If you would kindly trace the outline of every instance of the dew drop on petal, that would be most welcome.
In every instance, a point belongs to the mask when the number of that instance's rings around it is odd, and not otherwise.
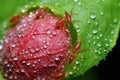
[[[49,30],[47,30],[46,34],[49,35],[51,34],[51,31]]]
[[[28,62],[27,65],[28,66],[31,64]]]
[[[14,60],[17,61],[18,59],[19,58],[15,57]]]
[[[52,31],[52,35],[55,36],[57,35],[56,31]]]
[[[9,76],[10,80],[12,80],[14,78],[11,76]]]
[[[23,69],[21,69],[21,72],[25,72],[25,70]]]
[[[31,53],[34,53],[35,51],[34,47],[33,49],[32,47],[30,50]]]
[[[2,48],[2,44],[0,44],[0,51]]]
[[[16,46],[16,44],[11,44],[11,45],[14,49]]]
[[[56,57],[55,60],[58,61],[59,59],[59,57]]]

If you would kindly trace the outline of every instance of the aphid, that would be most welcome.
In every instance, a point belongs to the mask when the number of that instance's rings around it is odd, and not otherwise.
[[[77,42],[74,46],[72,52],[75,53],[80,49],[81,43],[82,42]]]
[[[81,42],[77,42],[73,47],[72,52],[69,59],[69,63],[70,65],[73,61],[75,57],[75,53],[78,52],[79,48],[80,50]]]
[[[54,79],[56,79],[63,78],[65,75],[65,73],[62,72],[57,74],[51,77]]]
[[[64,27],[66,23],[65,24],[65,19],[63,18],[64,19],[59,19],[56,24],[56,27],[54,28],[59,29],[63,29],[63,27]]]
[[[57,28],[61,28],[65,27],[65,24],[66,26],[68,22],[69,25],[72,23],[71,16],[69,13],[65,12],[65,18],[61,19],[58,20],[56,24],[56,30]]]
[[[43,18],[45,16],[46,12],[46,8],[41,8],[43,9],[38,10],[37,15],[36,13],[35,19],[39,19],[41,16]]]
[[[18,22],[19,18],[19,16],[13,16],[9,21],[9,22],[16,23]]]
[[[65,12],[66,18],[66,19],[69,24],[72,23],[71,16],[69,13]]]
[[[66,33],[67,37],[69,34],[68,33],[70,32],[66,31],[66,29],[65,25],[68,25],[68,27],[72,27],[71,24],[72,26],[72,22],[71,15],[69,13],[65,12],[65,18],[58,20],[56,24],[56,28],[58,28],[59,30],[59,28],[63,29]],[[81,43],[82,42],[77,42],[74,46],[72,50],[72,54],[70,56],[69,60],[69,64],[71,64],[75,57],[75,54],[73,53],[75,53],[80,49]]]
[[[75,55],[72,53],[69,58],[69,64],[71,64],[75,58]]]

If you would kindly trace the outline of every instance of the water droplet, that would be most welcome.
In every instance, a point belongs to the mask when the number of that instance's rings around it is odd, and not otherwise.
[[[33,49],[32,47],[30,50],[31,53],[34,53],[35,51],[34,47]]]
[[[96,20],[95,25],[98,25],[98,22]]]
[[[78,2],[78,0],[74,0],[74,2]]]
[[[100,15],[103,16],[104,14],[103,10],[102,12],[101,10]]]
[[[105,49],[102,51],[106,52],[108,50]]]
[[[27,65],[28,67],[30,64],[30,62],[28,62]]]
[[[49,30],[47,30],[46,34],[49,35],[51,34],[51,31]]]
[[[82,55],[81,57],[81,61],[84,61],[84,57]]]
[[[98,57],[96,56],[94,57],[95,61]]]
[[[47,50],[46,53],[49,54],[52,52],[49,50]]]
[[[113,40],[111,39],[108,41],[113,42]]]
[[[120,6],[120,2],[119,1],[118,6]]]
[[[90,34],[87,35],[91,38],[93,36]]]
[[[97,53],[98,52],[95,48],[94,52]]]
[[[59,57],[56,57],[55,60],[58,61],[59,59]]]
[[[94,44],[96,44],[95,40],[93,43]]]
[[[61,46],[60,42],[58,45],[59,46]]]
[[[26,55],[28,52],[29,51],[25,51]]]
[[[96,0],[97,4],[99,1],[100,0]]]
[[[106,43],[105,46],[108,47],[110,45]]]
[[[59,4],[60,3],[56,3],[55,6],[58,6]]]
[[[8,78],[12,80],[14,78],[12,76],[8,76],[10,77]]]
[[[12,59],[16,61],[19,59],[16,57],[14,58]]]
[[[22,61],[23,64],[27,63],[25,62],[27,61]]]
[[[20,34],[16,35],[20,38],[22,35]]]
[[[2,44],[0,44],[0,50],[2,50]]]
[[[34,59],[38,57],[36,55],[32,56],[34,57]]]
[[[99,50],[98,54],[101,55],[101,52]]]
[[[8,77],[8,74],[6,73],[3,75],[6,77]]]
[[[38,47],[36,47],[35,50],[38,51],[41,49]]]
[[[106,38],[103,40],[107,41],[109,39]]]
[[[21,12],[24,13],[26,12],[26,9],[22,9]]]
[[[4,61],[4,64],[8,64],[8,61]]]
[[[116,18],[114,18],[113,22],[116,23],[118,22],[118,19]]]
[[[78,5],[81,5],[81,2],[78,2]]]
[[[74,72],[69,72],[70,75],[74,74],[72,73]]]
[[[46,44],[48,47],[50,43],[48,42]]]
[[[40,62],[40,59],[38,59],[38,62]]]
[[[111,31],[111,34],[114,34],[114,31]]]
[[[33,67],[35,67],[35,64],[32,64]]]
[[[8,67],[11,65],[7,64],[7,68]]]
[[[87,22],[89,25],[91,23],[89,19]]]
[[[77,32],[80,32],[80,29],[77,29]]]
[[[100,38],[101,37],[104,35],[100,34]]]
[[[26,71],[24,69],[20,69],[22,70],[20,71],[24,73]]]
[[[46,65],[45,63],[43,66],[44,68],[48,66]]]
[[[97,30],[95,28],[93,31],[93,34],[96,34],[97,32]]]
[[[43,48],[46,49],[47,47],[48,46],[44,45]]]
[[[15,48],[16,46],[16,44],[11,44],[11,47]]]
[[[79,62],[78,61],[75,62],[78,66]]]
[[[88,40],[88,44],[89,43],[92,41]]]
[[[96,19],[96,15],[94,13],[90,15],[91,19]]]
[[[77,67],[73,67],[74,71],[76,68]]]
[[[32,39],[35,39],[35,36],[32,36]]]
[[[97,39],[99,39],[101,38],[97,36]]]
[[[103,46],[99,43],[96,45],[99,47]]]
[[[9,37],[7,40],[5,37],[5,41],[4,39],[5,43],[7,43],[9,42]]]
[[[45,44],[47,42],[43,40],[42,42]]]
[[[17,80],[17,76],[15,74],[14,79]]]
[[[56,31],[52,31],[52,35],[55,36],[57,35]]]
[[[106,0],[101,0],[104,2]]]

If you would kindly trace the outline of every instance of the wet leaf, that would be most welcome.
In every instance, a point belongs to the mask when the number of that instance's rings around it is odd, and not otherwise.
[[[73,25],[75,28],[77,32],[78,37],[77,41],[80,41],[82,44],[80,49],[79,52],[76,53],[76,57],[72,64],[67,64],[64,70],[66,72],[66,76],[65,79],[70,78],[81,75],[83,75],[87,70],[96,65],[103,59],[107,56],[107,53],[111,51],[114,46],[115,46],[118,35],[120,28],[120,1],[118,0],[23,0],[12,0],[10,3],[9,0],[6,0],[2,2],[0,0],[0,8],[1,6],[0,13],[0,38],[2,38],[4,32],[3,21],[7,20],[8,19],[17,12],[18,9],[24,5],[28,4],[32,4],[36,3],[42,5],[46,5],[53,9],[53,10],[56,14],[60,14],[64,16],[65,16],[65,11],[69,12],[68,13],[72,12],[71,16],[72,16],[73,21]],[[74,38],[74,35],[72,35],[72,38]],[[70,32],[73,33],[75,32]],[[1,76],[0,78],[1,80]]]

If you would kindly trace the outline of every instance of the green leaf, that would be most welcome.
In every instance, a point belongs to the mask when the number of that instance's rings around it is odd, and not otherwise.
[[[81,46],[80,50],[75,54],[76,56],[76,57],[72,63],[73,64],[66,64],[66,66],[64,70],[66,72],[66,76],[65,79],[72,78],[81,75],[83,75],[87,70],[96,65],[103,59],[106,57],[108,52],[110,52],[115,45],[117,40],[120,28],[120,1],[118,0],[11,0],[13,1],[6,0],[2,1],[4,2],[0,1],[0,8],[1,6],[0,13],[0,38],[2,38],[4,31],[5,31],[3,26],[2,25],[3,21],[7,20],[8,19],[17,12],[18,9],[24,5],[33,3],[32,4],[36,3],[42,5],[46,5],[53,9],[55,13],[65,16],[65,12],[66,10],[69,14],[70,13],[72,9],[72,13],[73,25],[75,27],[78,36],[77,41],[79,41],[82,43]],[[75,38],[76,34],[75,36],[73,35],[75,30],[71,30],[72,36],[72,38]],[[0,78],[1,80],[1,76]]]

